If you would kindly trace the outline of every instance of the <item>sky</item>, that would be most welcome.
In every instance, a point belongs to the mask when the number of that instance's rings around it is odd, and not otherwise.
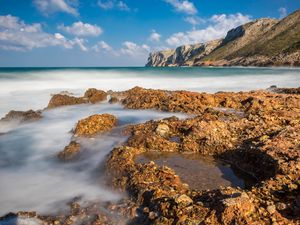
[[[0,67],[90,67],[113,66],[141,66],[145,65],[150,52],[173,48],[186,44],[192,44],[205,42],[226,36],[227,31],[249,21],[264,17],[280,19],[300,8],[300,0],[249,0],[245,1],[237,0],[122,0],[0,0]]]

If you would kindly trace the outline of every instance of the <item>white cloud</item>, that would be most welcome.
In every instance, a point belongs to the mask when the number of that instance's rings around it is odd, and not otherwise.
[[[73,35],[82,37],[86,36],[98,36],[103,32],[101,28],[102,27],[96,26],[98,25],[93,25],[79,21],[74,23],[70,26],[64,26],[64,24],[58,26],[58,29],[60,29],[68,33],[73,34]]]
[[[172,5],[176,11],[191,15],[193,15],[197,13],[197,10],[194,4],[188,0],[166,0],[164,1]]]
[[[278,11],[280,15],[280,19],[286,17],[287,15],[287,9],[283,7],[282,7],[278,9]]]
[[[130,9],[127,4],[123,1],[109,0],[99,0],[98,2],[98,6],[103,9],[106,10],[117,9],[121,11],[130,11]]]
[[[149,40],[153,42],[159,42],[161,37],[161,35],[154,30],[153,29],[150,35]]]
[[[42,31],[42,25],[38,23],[26,24],[18,18],[10,15],[5,16],[0,16],[0,48],[5,50],[22,51],[26,51],[31,50],[36,48],[40,48],[52,46],[60,46],[66,49],[71,49],[75,46],[78,46],[81,50],[85,50],[82,40],[78,39],[70,40],[66,39],[63,35],[59,33],[52,34]]]
[[[75,7],[77,4],[77,0],[33,0],[34,5],[36,6],[39,11],[45,15],[47,15],[58,12],[63,12],[71,14],[75,16],[78,16],[79,14],[76,8]]]
[[[122,45],[123,46],[120,50],[120,52],[121,54],[133,57],[138,57],[148,55],[150,52],[150,48],[147,44],[139,45],[133,42],[128,41],[124,41]]]
[[[85,40],[84,39],[76,38],[78,37],[74,38],[75,39],[71,40],[72,45],[77,45],[80,49],[82,51],[86,51],[84,52],[88,51],[88,49],[84,44]]]
[[[93,50],[96,52],[102,52],[100,51],[108,52],[112,52],[113,50],[113,48],[108,44],[104,41],[101,41],[99,42],[95,45],[92,47],[92,51]]]
[[[239,13],[233,14],[227,15],[223,14],[219,15],[214,15],[206,21],[211,25],[204,29],[195,29],[190,31],[184,32],[179,32],[172,35],[166,40],[167,44],[171,46],[177,46],[186,44],[190,44],[201,43],[224,37],[230,29],[234,28],[250,21],[251,17],[247,15],[243,15]]]
[[[186,21],[188,23],[189,23],[194,26],[198,25],[199,24],[207,22],[203,19],[196,16],[190,16],[188,17],[187,17],[183,20]]]

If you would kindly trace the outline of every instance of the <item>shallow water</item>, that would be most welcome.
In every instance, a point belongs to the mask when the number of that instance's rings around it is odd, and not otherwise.
[[[95,105],[83,105],[63,107],[43,112],[43,118],[39,121],[17,126],[13,125],[8,133],[0,136],[0,197],[1,201],[0,208],[0,215],[13,211],[24,210],[35,210],[48,213],[66,209],[66,203],[76,197],[80,197],[82,202],[91,200],[110,201],[118,200],[121,196],[108,189],[103,183],[103,166],[105,158],[112,148],[122,143],[126,138],[117,132],[113,132],[91,139],[81,139],[80,142],[83,147],[83,152],[78,160],[68,163],[60,162],[56,156],[70,141],[71,137],[70,131],[79,119],[83,118],[96,113],[109,113],[115,115],[118,119],[119,126],[115,129],[120,129],[127,124],[140,123],[152,119],[158,119],[170,116],[175,114],[156,112],[147,110],[143,111],[126,110],[120,105],[111,105],[107,103],[103,103]],[[175,115],[183,118],[184,116],[180,114]]]
[[[148,152],[149,153],[142,154],[136,157],[136,163],[147,163],[153,161],[157,164],[161,166],[167,166],[173,169],[179,177],[193,189],[201,190],[205,190],[209,189],[211,190],[220,188],[221,186],[226,187],[228,186],[244,188],[248,188],[255,183],[255,180],[243,173],[232,168],[227,164],[209,157],[205,157],[195,153],[190,154],[170,153]]]
[[[138,86],[149,88],[175,90],[186,90],[206,92],[231,91],[240,91],[260,89],[265,89],[272,85],[284,87],[296,87],[300,86],[300,69],[276,68],[55,68],[19,68],[9,69],[2,68],[0,71],[0,118],[10,110],[16,110],[41,109],[47,106],[51,93],[56,93],[67,90],[77,95],[82,95],[85,89],[93,87],[105,90],[116,90],[114,91],[126,90]]]

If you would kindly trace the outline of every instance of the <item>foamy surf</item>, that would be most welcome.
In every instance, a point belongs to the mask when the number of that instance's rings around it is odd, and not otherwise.
[[[66,90],[80,96],[87,89],[93,87],[100,89],[120,91],[129,89],[135,86],[140,86],[146,88],[164,89],[173,90],[186,90],[206,92],[231,91],[245,91],[250,90],[265,89],[272,85],[276,85],[282,87],[296,87],[300,85],[300,69],[274,68],[175,68],[90,68],[79,68],[77,69],[4,69],[0,70],[0,116],[4,116],[7,111],[12,110],[42,109],[46,106],[51,94]]]

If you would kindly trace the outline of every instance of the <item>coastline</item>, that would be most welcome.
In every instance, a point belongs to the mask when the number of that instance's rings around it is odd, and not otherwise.
[[[186,113],[192,116],[183,120],[175,117],[128,126],[123,130],[128,135],[128,139],[110,152],[106,160],[106,170],[109,175],[108,185],[126,192],[130,196],[116,203],[91,203],[87,206],[80,206],[76,199],[71,205],[71,211],[58,216],[40,215],[35,212],[21,212],[4,216],[0,220],[5,221],[9,219],[24,218],[34,219],[48,224],[73,223],[86,220],[94,223],[111,224],[123,224],[129,220],[131,224],[170,224],[176,221],[180,224],[189,221],[193,223],[215,224],[239,222],[266,224],[272,223],[285,224],[297,224],[299,205],[298,200],[299,196],[299,150],[297,144],[300,139],[299,115],[300,105],[299,89],[280,89],[285,93],[276,93],[276,87],[273,91],[225,92],[210,94],[186,91],[172,91],[148,89],[136,87],[122,92],[106,92],[111,98],[115,98],[114,105],[117,101],[122,104],[124,108],[136,110],[147,109]],[[153,162],[142,164],[134,162],[136,156],[152,150],[161,152],[194,153],[205,156],[209,155],[224,160],[256,177],[257,183],[248,189],[230,187],[221,187],[215,190],[191,190],[170,167],[159,166]],[[82,97],[71,97],[65,94],[53,95],[50,108],[83,103],[94,104],[103,101],[104,92],[90,91]],[[17,114],[26,119],[28,114]],[[288,94],[291,90],[296,94]],[[116,214],[121,216],[118,221]],[[177,141],[171,141],[175,136]],[[9,115],[6,119],[10,121]]]

